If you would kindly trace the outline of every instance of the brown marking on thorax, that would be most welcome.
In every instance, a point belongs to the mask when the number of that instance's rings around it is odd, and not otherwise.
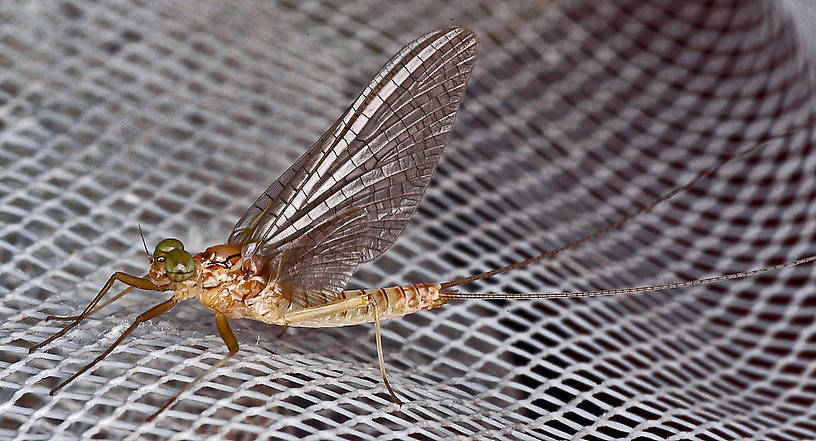
[[[248,317],[246,301],[260,294],[266,286],[267,281],[265,277],[257,274],[254,266],[248,264],[248,260],[243,259],[240,247],[226,244],[209,247],[204,251],[193,256],[196,266],[196,273],[191,279],[177,284],[175,296],[180,300],[194,297],[198,297],[205,306],[233,318]]]

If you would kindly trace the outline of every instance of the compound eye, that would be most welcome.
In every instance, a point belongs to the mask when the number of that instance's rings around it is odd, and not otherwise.
[[[166,253],[165,272],[169,280],[173,282],[182,282],[190,278],[194,274],[195,268],[195,264],[191,255],[182,249],[174,249]]]
[[[173,238],[169,238],[161,241],[157,244],[155,249],[153,255],[154,260],[161,262],[165,262],[166,260],[167,253],[174,250],[183,250],[184,246],[180,240]]]

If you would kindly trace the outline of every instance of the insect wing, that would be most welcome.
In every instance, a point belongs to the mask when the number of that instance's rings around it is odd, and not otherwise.
[[[272,264],[277,266],[277,274],[275,282],[296,309],[325,304],[334,299],[344,288],[361,259],[364,248],[369,241],[367,215],[364,209],[352,208],[314,228],[302,235],[286,248]]]
[[[284,247],[312,229],[352,207],[363,209],[368,223],[365,243],[360,243],[359,262],[374,259],[388,248],[401,233],[417,207],[436,166],[453,125],[462,95],[474,63],[478,39],[472,31],[462,28],[451,28],[425,34],[405,47],[386,64],[339,120],[261,195],[234,227],[227,243],[243,246],[245,256],[257,255],[269,261],[283,251]]]

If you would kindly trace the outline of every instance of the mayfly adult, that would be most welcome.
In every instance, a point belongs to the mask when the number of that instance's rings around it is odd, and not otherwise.
[[[472,31],[459,27],[434,31],[417,38],[389,60],[342,116],[250,206],[234,227],[226,242],[192,255],[177,238],[163,239],[153,249],[147,274],[139,277],[115,271],[87,307],[77,316],[47,318],[71,322],[60,331],[29,349],[33,351],[54,341],[94,313],[136,288],[145,290],[173,292],[172,297],[141,314],[110,347],[51,391],[52,395],[98,363],[135,330],[138,325],[171,310],[180,301],[197,298],[214,312],[216,326],[229,351],[225,356],[172,397],[147,419],[153,419],[188,389],[230,359],[240,348],[227,319],[248,318],[276,325],[302,327],[333,327],[374,323],[379,366],[384,385],[395,402],[402,404],[387,380],[380,331],[380,321],[435,308],[459,298],[498,298],[502,299],[570,297],[653,291],[739,278],[813,261],[813,256],[770,267],[704,279],[633,288],[572,293],[478,294],[458,293],[451,288],[551,257],[610,231],[716,171],[723,163],[699,174],[694,180],[658,198],[651,204],[601,230],[565,246],[515,264],[449,282],[414,284],[376,289],[346,290],[346,286],[357,265],[377,258],[399,237],[419,204],[449,136],[476,57],[478,38]],[[100,305],[101,301],[117,280],[128,287]]]

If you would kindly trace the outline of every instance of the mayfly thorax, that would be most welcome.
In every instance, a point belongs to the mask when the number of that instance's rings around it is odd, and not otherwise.
[[[192,255],[178,239],[163,239],[149,255],[151,264],[146,275],[138,277],[116,271],[79,316],[48,318],[71,321],[65,328],[30,349],[43,347],[76,326],[79,322],[134,289],[173,292],[172,298],[139,315],[135,322],[103,353],[52,390],[52,395],[104,358],[140,324],[172,309],[180,301],[196,298],[213,311],[217,328],[229,352],[150,416],[150,420],[175,401],[184,392],[237,353],[238,343],[228,324],[229,318],[248,318],[282,326],[329,327],[374,323],[382,381],[396,403],[401,403],[386,379],[380,332],[380,321],[438,307],[454,299],[475,298],[524,299],[605,295],[662,290],[744,277],[813,261],[816,257],[810,256],[776,266],[696,280],[640,287],[573,293],[475,294],[457,292],[451,288],[551,257],[606,233],[707,177],[729,161],[743,157],[764,144],[759,144],[697,175],[695,179],[657,198],[654,202],[599,231],[557,249],[502,268],[445,283],[428,283],[362,290],[344,289],[358,264],[378,258],[399,237],[418,206],[453,127],[459,105],[475,62],[478,39],[471,30],[455,27],[431,32],[419,37],[390,59],[342,116],[254,202],[236,224],[226,242]],[[117,280],[129,286],[100,305],[103,297]]]

